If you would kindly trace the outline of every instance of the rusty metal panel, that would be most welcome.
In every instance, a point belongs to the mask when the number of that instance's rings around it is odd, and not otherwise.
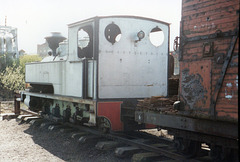
[[[180,63],[181,70],[180,79],[180,92],[181,92],[180,96],[184,104],[185,109],[188,110],[201,111],[208,112],[210,106],[211,92],[211,60],[202,60],[204,61],[183,62]]]
[[[21,95],[19,93],[15,92],[14,93],[14,111],[15,115],[20,115],[20,99]]]
[[[184,29],[183,29],[186,36],[191,37],[215,33],[217,30],[226,31],[230,30],[234,30],[238,24],[239,6],[239,0],[232,0],[228,1],[224,0],[206,1],[192,0],[191,1],[187,0],[183,0],[182,3],[182,17]]]
[[[183,104],[182,107],[184,109],[183,113],[191,116],[209,118],[224,121],[238,121],[238,64],[239,42],[238,34],[239,30],[239,0],[233,0],[229,1],[221,0],[212,1],[182,0],[182,7],[181,29],[180,38],[180,52],[179,56],[180,60],[180,99]],[[235,38],[236,44],[232,43]]]

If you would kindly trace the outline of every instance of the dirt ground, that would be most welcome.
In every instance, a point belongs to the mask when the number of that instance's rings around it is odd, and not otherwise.
[[[0,121],[0,162],[7,162],[14,161],[18,162],[20,161],[24,162],[37,161],[51,162],[72,161],[107,161],[113,162],[120,161],[131,161],[130,158],[126,159],[120,159],[114,156],[113,151],[100,151],[95,148],[96,141],[90,141],[90,143],[79,144],[76,139],[71,139],[71,133],[62,133],[58,130],[52,131],[48,131],[47,129],[43,129],[39,127],[33,127],[28,124],[18,124],[15,119],[10,120],[4,120]]]
[[[129,157],[122,159],[115,157],[114,153],[114,149],[106,151],[97,150],[95,147],[97,140],[92,140],[88,143],[80,144],[77,139],[72,139],[71,137],[73,132],[67,133],[62,133],[58,130],[50,131],[46,128],[35,127],[30,124],[25,123],[21,124],[14,119],[9,120],[0,120],[0,162],[10,162],[14,161],[19,162],[29,162],[34,161],[55,162],[68,161],[73,162],[77,161],[90,162],[94,161],[105,162],[131,161],[131,157]],[[13,107],[10,105],[2,104],[0,114],[12,112]],[[166,132],[161,131],[152,130],[149,132],[158,136]]]
[[[0,101],[0,114],[7,113],[12,113],[14,110],[14,101]]]
[[[0,162],[33,162],[37,161],[52,162],[57,162],[66,161],[73,162],[78,161],[85,162],[90,162],[94,161],[105,162],[131,161],[131,157],[123,159],[116,158],[113,150],[105,151],[100,151],[95,148],[96,142],[98,140],[92,140],[87,143],[80,144],[77,139],[71,138],[73,132],[66,133],[62,133],[58,130],[49,131],[47,128],[40,128],[40,126],[32,126],[31,124],[25,123],[21,124],[14,119],[9,120],[0,120]],[[13,112],[13,102],[1,103],[0,105],[0,114],[11,113]]]

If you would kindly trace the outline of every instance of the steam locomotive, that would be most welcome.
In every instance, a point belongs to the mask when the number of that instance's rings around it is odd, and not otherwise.
[[[57,54],[56,49],[65,38],[56,33],[46,38],[53,54],[41,62],[26,64],[26,82],[32,85],[30,89],[22,92],[22,100],[33,110],[41,110],[43,115],[58,121],[78,123],[93,126],[97,126],[104,131],[119,131],[151,127],[152,126],[167,129],[174,137],[175,144],[179,151],[193,156],[199,153],[203,143],[207,144],[211,149],[210,154],[217,161],[238,161],[238,91],[239,15],[239,1],[235,0],[227,2],[223,0],[209,1],[196,1],[182,0],[182,15],[180,37],[175,40],[175,50],[179,46],[180,75],[179,80],[178,101],[172,105],[173,111],[163,111],[162,107],[144,106],[139,108],[139,101],[154,96],[169,98],[171,87],[168,72],[172,70],[169,67],[169,23],[147,18],[131,16],[120,16],[96,17],[74,23],[69,25],[68,44],[68,52]]]
[[[22,99],[32,110],[37,111],[41,110],[42,114],[58,121],[67,121],[84,124],[90,126],[97,126],[106,131],[121,131],[140,127],[134,119],[134,114],[138,99],[154,96],[168,96],[168,64],[169,42],[169,23],[147,18],[130,16],[110,16],[108,17],[95,17],[68,25],[69,29],[68,42],[68,53],[58,53],[57,50],[59,43],[66,39],[58,33],[54,32],[52,36],[46,37],[47,42],[52,50],[51,56],[45,58],[42,62],[26,63],[26,75],[25,79],[31,86],[28,91],[22,91]]]

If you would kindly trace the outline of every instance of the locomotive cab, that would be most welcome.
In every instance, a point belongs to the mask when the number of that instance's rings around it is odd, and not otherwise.
[[[70,121],[94,126],[98,125],[114,131],[120,131],[128,128],[134,122],[134,111],[137,105],[137,100],[153,96],[167,96],[168,92],[168,64],[169,42],[169,24],[161,21],[141,17],[127,16],[110,16],[108,17],[95,17],[68,25],[69,29],[68,40],[68,53],[66,59],[54,59],[50,61],[26,64],[26,82],[38,88],[29,92],[27,91],[21,92],[25,97],[25,103],[34,109],[40,108],[44,114],[62,121]],[[44,93],[43,89],[49,89],[50,86],[51,92]]]

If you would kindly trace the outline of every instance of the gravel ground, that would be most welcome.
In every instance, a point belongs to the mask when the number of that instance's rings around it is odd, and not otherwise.
[[[48,131],[47,129],[43,129],[39,127],[34,127],[29,124],[20,124],[14,119],[10,120],[6,120],[0,121],[0,162],[9,162],[14,161],[21,162],[42,161],[46,162],[49,161],[53,162],[70,161],[102,161],[107,162],[115,161],[113,162],[122,161],[131,161],[131,158],[124,159],[120,159],[114,156],[113,150],[107,151],[102,151],[95,149],[96,140],[90,141],[89,143],[79,144],[76,139],[71,139],[71,133],[62,133],[58,130],[52,131]]]
[[[89,162],[95,161],[104,162],[120,162],[122,161],[127,162],[131,162],[131,157],[120,159],[114,156],[114,149],[107,151],[101,151],[94,148],[98,140],[92,140],[87,143],[82,144],[78,143],[77,139],[71,139],[72,133],[61,133],[59,130],[49,131],[45,128],[35,127],[31,125],[26,123],[20,124],[14,119],[10,120],[0,120],[0,162],[10,162],[14,161],[19,162],[33,162],[39,161],[50,162],[59,162],[63,161],[76,162],[74,161]],[[11,103],[6,104],[0,103],[0,116],[4,113],[11,113],[13,110],[13,104]],[[150,133],[157,136],[164,136],[171,139],[173,136],[169,136],[165,130],[158,131],[155,129],[150,130],[143,130],[143,132]]]

